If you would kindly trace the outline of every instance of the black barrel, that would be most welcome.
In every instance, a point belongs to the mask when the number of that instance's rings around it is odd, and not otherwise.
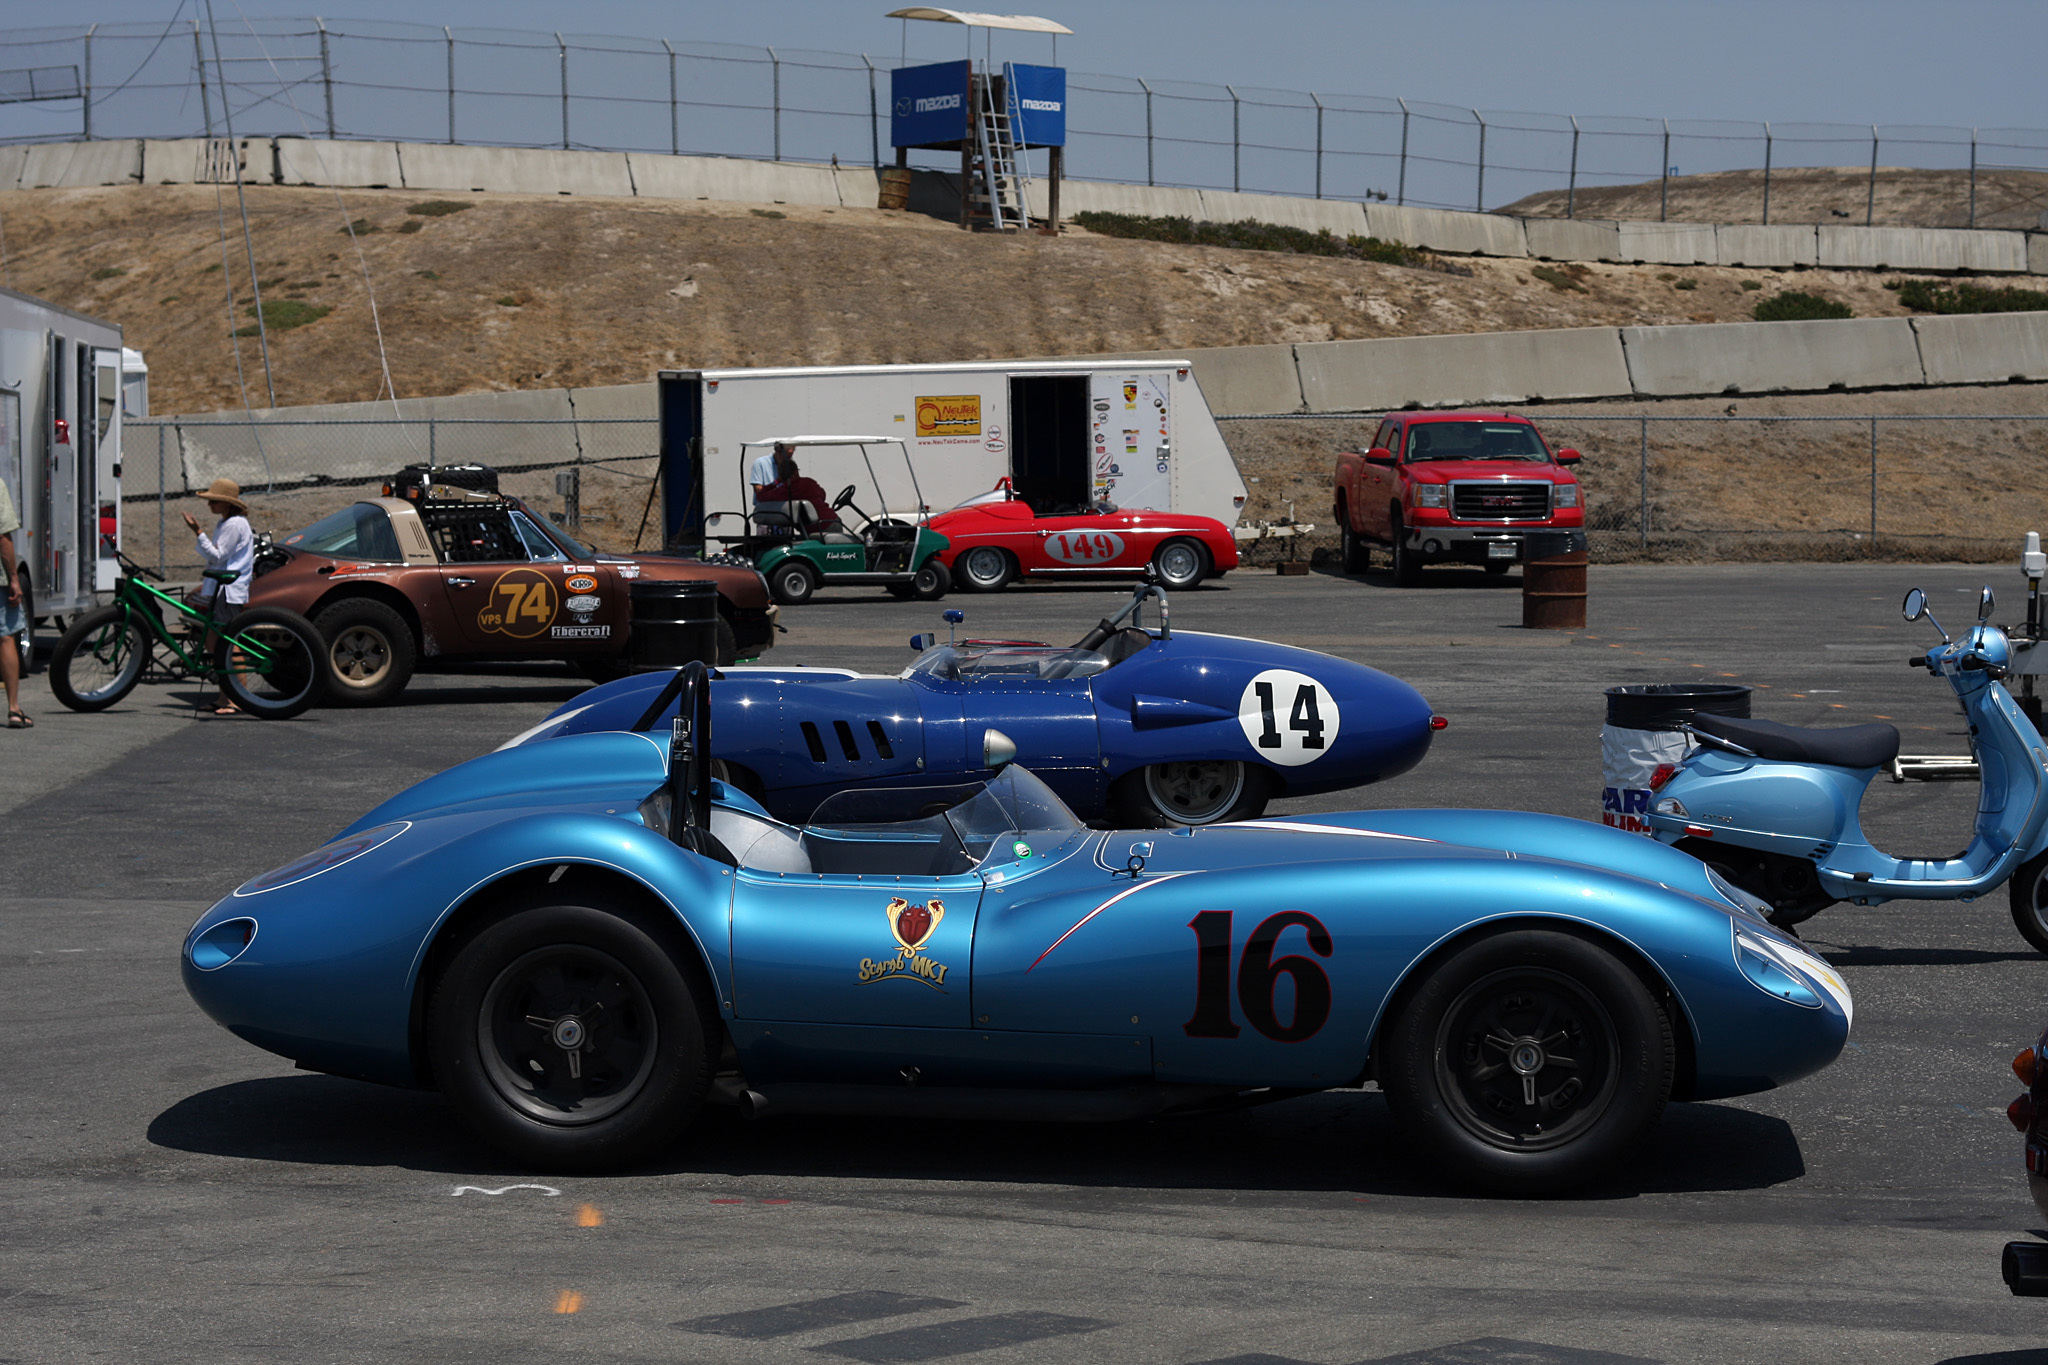
[[[711,581],[673,580],[669,581],[634,581],[631,586],[632,615],[629,657],[635,669],[644,671],[675,668],[695,659],[715,668],[717,664],[718,587]]]
[[[1691,683],[1614,686],[1606,690],[1608,726],[1641,731],[1671,731],[1698,713],[1742,719],[1750,718],[1752,688],[1746,685]]]

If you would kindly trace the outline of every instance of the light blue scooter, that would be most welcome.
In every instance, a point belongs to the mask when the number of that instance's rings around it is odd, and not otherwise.
[[[1903,601],[1906,620],[1929,619],[1943,643],[1907,661],[1947,680],[1961,702],[1982,781],[1973,839],[1960,855],[1946,860],[1896,859],[1871,846],[1860,827],[1859,808],[1868,783],[1899,754],[1900,732],[1889,723],[1811,730],[1764,721],[1698,715],[1684,728],[1702,743],[1668,774],[1658,771],[1648,819],[1656,838],[1700,858],[1740,887],[1771,902],[1773,921],[1787,928],[1839,900],[1867,906],[1895,899],[1974,899],[2010,879],[2013,922],[2035,949],[2048,953],[2048,743],[2000,683],[2012,661],[2012,649],[2004,631],[1987,623],[1995,600],[1988,586],[1981,592],[1979,622],[1960,640],[1952,640],[1927,611],[1925,593],[1914,588]]]

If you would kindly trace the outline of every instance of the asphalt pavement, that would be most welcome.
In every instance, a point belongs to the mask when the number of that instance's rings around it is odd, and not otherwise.
[[[1220,1117],[1098,1127],[710,1117],[654,1168],[621,1177],[548,1178],[520,1170],[464,1134],[437,1097],[302,1073],[220,1031],[184,997],[175,960],[182,933],[207,904],[244,879],[313,847],[377,800],[515,734],[585,686],[562,669],[538,666],[423,675],[396,706],[271,723],[203,714],[204,688],[149,684],[101,716],[64,712],[38,672],[26,687],[35,730],[0,733],[0,1190],[10,1211],[0,1243],[0,1361],[80,1361],[867,1361],[1585,1365],[1601,1362],[2044,1362],[2044,1305],[2009,1297],[1998,1277],[1999,1246],[2037,1223],[2004,1107],[2018,1090],[2007,1063],[2048,1022],[2047,965],[2010,926],[2003,890],[1973,904],[1828,909],[1801,930],[1848,977],[1857,1005],[1854,1039],[1835,1067],[1778,1093],[1670,1108],[1647,1148],[1591,1191],[1544,1203],[1477,1199],[1433,1181],[1399,1145],[1378,1093],[1332,1092]],[[1522,631],[1517,578],[1433,569],[1414,591],[1386,579],[1242,573],[1172,599],[1175,627],[1277,639],[1368,662],[1409,680],[1451,721],[1420,768],[1379,788],[1278,804],[1278,812],[1369,806],[1503,806],[1598,819],[1604,687],[1702,679],[1756,686],[1755,715],[1807,725],[1891,719],[1913,752],[1964,752],[1963,722],[1946,686],[1902,665],[1934,635],[1899,618],[1899,598],[1918,584],[1953,631],[1990,581],[2010,622],[2024,611],[2022,580],[2008,567],[1841,565],[1595,567],[1586,631]],[[787,613],[775,659],[895,671],[940,607],[834,591]],[[1974,783],[1876,784],[1864,812],[1875,841],[1897,853],[1951,853],[1968,840]],[[1126,596],[1113,588],[1065,586],[952,599],[973,634],[1067,641]]]

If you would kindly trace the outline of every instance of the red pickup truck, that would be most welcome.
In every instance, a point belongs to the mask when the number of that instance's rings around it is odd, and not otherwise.
[[[1524,537],[1532,530],[1572,530],[1584,527],[1581,489],[1569,467],[1581,458],[1575,449],[1552,450],[1532,421],[1505,413],[1400,413],[1383,419],[1367,451],[1340,451],[1335,469],[1334,518],[1340,532],[1343,571],[1367,572],[1373,544],[1388,547],[1396,580],[1405,587],[1417,584],[1425,564],[1445,562],[1476,564],[1495,574],[1523,560]]]

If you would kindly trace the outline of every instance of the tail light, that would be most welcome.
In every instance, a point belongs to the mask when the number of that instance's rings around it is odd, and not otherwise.
[[[1432,731],[1441,731],[1448,727],[1449,722],[1446,717],[1439,715],[1432,715],[1429,722],[1429,726]]]
[[[2032,1125],[2036,1115],[2035,1103],[2031,1094],[2022,1094],[2009,1105],[2006,1112],[2008,1118],[2017,1130],[2025,1133]]]
[[[2030,1048],[2021,1052],[2013,1059],[2012,1068],[2015,1075],[2022,1083],[2030,1087],[2034,1086],[2040,1069],[2038,1048]]]
[[[1649,786],[1651,791],[1659,791],[1678,772],[1678,766],[1670,763],[1658,764],[1650,779]]]
[[[65,445],[70,444],[70,423],[68,419],[58,418],[54,420],[54,444]]]

